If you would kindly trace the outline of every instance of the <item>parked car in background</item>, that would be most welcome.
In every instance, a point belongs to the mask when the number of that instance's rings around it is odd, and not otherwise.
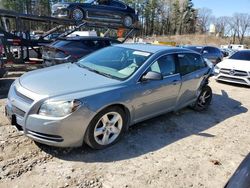
[[[216,64],[222,61],[224,56],[220,49],[215,47],[209,46],[182,46],[185,48],[195,51],[199,53],[205,58],[209,60],[214,64]]]
[[[250,86],[250,50],[242,50],[237,52],[227,59],[216,65],[214,71],[215,75],[215,79],[219,81],[223,81],[228,82],[242,84]]]
[[[50,34],[43,39],[53,41],[55,40],[62,34],[60,33],[54,33]]]
[[[6,107],[6,114],[10,121],[20,129],[18,130],[24,130],[24,134],[33,139],[44,144],[63,147],[81,146],[85,142],[94,149],[103,149],[117,142],[125,132],[129,126],[142,121],[168,112],[177,110],[187,106],[192,106],[195,110],[200,111],[207,109],[212,99],[212,91],[208,84],[208,80],[211,74],[211,70],[206,63],[200,54],[186,49],[170,47],[138,44],[120,44],[113,46],[101,49],[87,56],[76,63],[64,64],[27,73],[17,79],[10,89]]]
[[[120,24],[126,27],[130,27],[137,22],[138,22],[138,17],[135,12],[135,10],[130,7],[122,2],[115,0],[88,0],[84,3],[58,3],[52,6],[52,16],[62,18],[68,18],[72,19],[77,22],[79,22],[85,20],[96,22],[100,22],[113,23]]]
[[[81,37],[77,36],[79,37],[70,37],[60,38],[54,42],[46,46],[44,46],[43,51],[43,55],[42,55],[44,62],[44,66],[46,67],[54,65],[59,64],[70,62],[75,62],[79,59],[95,51],[113,44],[117,44],[122,43],[119,41],[114,39],[101,37]]]
[[[223,54],[224,57],[228,57],[232,55],[237,51],[229,48],[222,48],[220,49]]]

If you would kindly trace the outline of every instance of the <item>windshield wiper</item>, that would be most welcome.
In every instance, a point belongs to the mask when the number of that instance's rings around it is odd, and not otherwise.
[[[84,68],[90,71],[98,74],[109,78],[115,79],[115,77],[109,74],[102,72],[99,71],[91,68],[83,65],[79,63],[77,63],[78,66],[82,68]]]

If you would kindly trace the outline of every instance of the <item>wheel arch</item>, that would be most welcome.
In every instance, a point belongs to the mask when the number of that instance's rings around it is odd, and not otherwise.
[[[125,113],[126,114],[127,126],[126,124],[127,128],[128,128],[130,124],[131,120],[131,113],[129,109],[126,105],[119,103],[113,103],[115,104],[110,104],[106,106],[103,107],[96,112],[96,114],[97,114],[106,109],[112,107],[118,107],[122,109]]]

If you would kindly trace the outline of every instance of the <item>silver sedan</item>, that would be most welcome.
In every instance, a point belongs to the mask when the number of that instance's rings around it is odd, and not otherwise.
[[[36,141],[44,144],[62,147],[75,147],[80,146],[85,142],[94,149],[102,149],[111,145],[117,142],[131,125],[170,111],[175,111],[187,106],[191,106],[198,111],[206,109],[210,104],[212,97],[212,91],[208,84],[208,79],[211,73],[211,69],[199,54],[186,49],[160,46],[135,44],[123,44],[102,49],[85,57],[76,63],[64,64],[27,73],[15,81],[12,85],[10,89],[6,106],[6,115],[11,122],[15,126],[27,136]]]

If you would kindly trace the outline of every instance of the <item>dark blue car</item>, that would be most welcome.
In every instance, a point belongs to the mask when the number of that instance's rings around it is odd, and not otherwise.
[[[58,3],[52,6],[52,16],[60,18],[68,18],[72,19],[77,22],[80,22],[84,20],[88,21],[92,21],[98,23],[98,22],[103,23],[103,22],[108,23],[112,23],[127,27],[132,27],[134,24],[138,22],[138,17],[136,14],[135,10],[130,7],[122,2],[114,0],[88,0],[84,3]]]

